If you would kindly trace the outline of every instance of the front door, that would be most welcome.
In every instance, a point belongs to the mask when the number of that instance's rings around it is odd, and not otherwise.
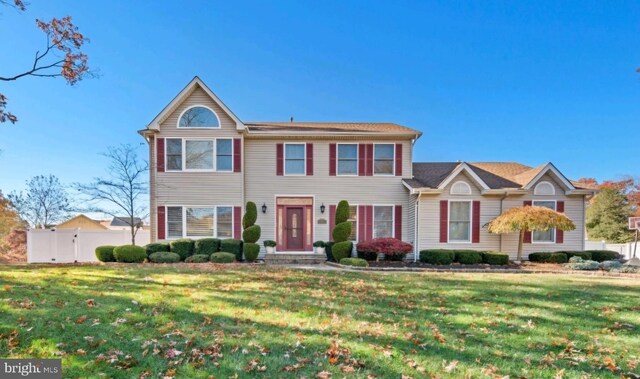
[[[304,246],[303,237],[303,207],[286,207],[286,246],[287,250],[297,250],[302,251]]]

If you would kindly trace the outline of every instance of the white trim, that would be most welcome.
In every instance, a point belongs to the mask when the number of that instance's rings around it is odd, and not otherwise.
[[[534,232],[536,231],[531,231],[531,244],[555,244],[556,242],[556,229],[552,227],[551,232],[552,240],[550,241],[535,241],[534,238]],[[557,201],[559,200],[548,199],[550,200],[544,199],[532,199],[532,206],[536,206],[535,203],[538,202],[553,202],[555,207],[552,209],[557,211]]]
[[[220,137],[222,138],[215,138],[214,145],[214,168],[216,172],[225,173],[230,173],[234,172],[234,153],[235,155],[234,139],[232,138]],[[217,166],[218,160],[217,148],[217,144],[219,140],[228,140],[230,141],[231,153],[230,155],[231,159],[231,166],[229,170],[219,170]]]
[[[565,185],[568,190],[574,190],[576,189],[566,177],[550,162],[531,180],[530,180],[528,184],[523,187],[524,189],[529,190],[531,189],[534,183],[535,183],[543,176],[549,171],[555,174],[558,179]]]
[[[234,157],[235,151],[234,142],[234,138],[230,137],[210,138],[183,138],[165,137],[165,151],[164,155],[165,167],[165,172],[213,172],[223,174],[234,174]],[[186,150],[186,141],[206,141],[212,143],[212,156],[213,168],[209,169],[191,169],[187,168],[186,161],[187,157]],[[231,170],[217,170],[217,140],[229,140],[231,143]],[[168,143],[167,140],[181,140],[181,159],[182,169],[178,170],[172,169],[168,169],[167,160],[167,147]]]
[[[372,168],[372,172],[373,176],[395,176],[396,156],[396,144],[394,143],[388,143],[384,142],[386,143],[373,143],[372,163],[373,167]],[[375,164],[376,160],[375,156],[376,146],[378,145],[392,145],[393,149],[392,164],[392,173],[388,173],[376,174],[375,171]]]
[[[315,208],[316,204],[316,195],[294,194],[275,194],[273,200],[273,206],[274,214],[273,218],[274,222],[274,236],[273,240],[278,242],[278,234],[277,211],[277,198],[312,198],[312,239],[317,238],[316,227],[316,212]],[[311,253],[313,253],[313,243],[316,241],[311,241],[312,248]],[[307,252],[306,250],[301,252]],[[275,253],[278,254],[277,250]],[[304,243],[303,248],[304,250]]]
[[[360,144],[356,142],[354,143],[349,143],[344,142],[340,143],[336,143],[336,176],[353,177],[360,176],[359,171],[359,164],[360,166],[359,157],[359,152]],[[339,171],[339,145],[356,145],[356,173],[354,174],[340,174]],[[365,159],[366,161],[366,156]]]
[[[205,105],[201,104],[196,104],[188,107],[181,112],[178,118],[176,128],[179,129],[221,129],[221,121],[219,117],[215,111],[211,108]],[[197,107],[201,107],[206,109],[212,112],[216,118],[217,122],[218,122],[218,126],[212,127],[214,126],[198,127],[181,127],[180,124],[181,120],[185,113],[191,109],[195,108]]]
[[[349,207],[354,206],[356,207],[356,219],[355,240],[351,240],[351,242],[355,242],[357,244],[359,241],[359,227],[360,223],[359,216],[359,204],[353,204],[349,203]],[[329,236],[332,237],[331,235],[331,231],[330,230]]]
[[[215,139],[197,138],[182,138],[183,152],[182,156],[183,164],[183,171],[192,172],[215,172],[216,162],[216,146]],[[187,168],[187,158],[186,149],[187,141],[203,141],[212,143],[212,169],[191,169]]]
[[[460,244],[472,244],[473,236],[472,237],[473,227],[473,199],[469,200],[470,199],[452,199],[448,200],[447,207],[448,207],[447,212],[448,212],[447,219],[447,243]],[[469,203],[469,240],[451,240],[450,237],[451,213],[451,202],[458,202],[462,203],[466,202]]]
[[[557,193],[555,193],[555,188],[551,182],[547,181],[542,181],[538,183],[537,183],[533,191],[534,195],[543,196],[553,196]],[[543,185],[551,188],[551,193],[539,193],[538,191],[539,187],[543,186]]]
[[[372,204],[372,211],[373,213],[371,217],[372,217],[372,239],[381,238],[395,238],[395,204]],[[375,234],[375,207],[387,207],[387,206],[391,207],[392,211],[392,216],[391,235],[388,237],[376,237]]]
[[[216,238],[221,239],[234,238],[235,229],[234,208],[237,206],[229,205],[187,205],[165,204],[165,227],[165,240],[171,241],[183,238],[187,238],[195,240],[205,238]],[[209,236],[188,236],[187,231],[186,208],[207,208],[214,209],[213,226],[213,234]],[[220,237],[218,234],[218,208],[223,208],[221,207],[231,208],[232,216],[232,224],[231,237]],[[181,208],[182,226],[182,236],[178,237],[169,237],[168,216],[168,207],[177,207]]]
[[[286,143],[283,143],[283,176],[307,176],[307,143],[305,142],[290,142]],[[286,159],[287,161],[286,154],[286,146],[289,145],[303,145],[304,149],[303,154],[303,163],[304,173],[300,174],[299,173],[291,174],[287,174],[286,169]]]
[[[459,181],[454,182],[450,189],[450,194],[453,195],[463,195],[467,196],[472,195],[472,191],[471,187],[467,182],[462,180],[457,180]],[[465,192],[454,192],[454,188],[458,185],[460,185],[460,184],[464,185],[466,188]]]
[[[437,188],[441,190],[445,188],[455,177],[463,171],[466,171],[485,191],[490,189],[488,185],[472,170],[466,162],[462,162],[459,166],[450,173],[440,184]]]
[[[184,170],[184,161],[183,163],[184,155],[184,143],[182,138],[165,138],[164,141],[164,162],[165,172],[180,172]],[[181,169],[177,170],[178,169],[169,169],[167,163],[168,140],[180,140],[181,148],[181,152],[180,156],[181,162]],[[156,141],[156,145],[157,147],[157,143]],[[156,140],[157,142],[157,137]]]

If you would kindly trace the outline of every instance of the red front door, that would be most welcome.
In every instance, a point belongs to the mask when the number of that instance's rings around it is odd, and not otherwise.
[[[286,250],[295,250],[302,251],[304,246],[303,219],[303,207],[286,207],[286,232],[285,236],[286,240]]]

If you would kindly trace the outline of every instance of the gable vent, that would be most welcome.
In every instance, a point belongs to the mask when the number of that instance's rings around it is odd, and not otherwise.
[[[453,184],[451,188],[450,193],[453,195],[471,195],[472,193],[471,189],[468,183],[467,183],[463,181],[458,181]]]
[[[554,186],[550,183],[546,181],[544,181],[537,184],[534,189],[534,195],[543,195],[550,196],[555,195],[555,190]]]

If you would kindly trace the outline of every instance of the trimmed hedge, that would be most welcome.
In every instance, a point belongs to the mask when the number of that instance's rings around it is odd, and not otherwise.
[[[220,239],[214,238],[202,238],[204,239],[199,239],[195,241],[194,250],[194,254],[201,255],[205,255],[209,256],[214,253],[220,251]]]
[[[149,259],[151,262],[158,263],[176,263],[180,261],[180,257],[178,254],[170,252],[165,252],[161,251],[159,252],[153,253],[149,255]]]
[[[169,252],[170,248],[169,243],[150,243],[144,246],[146,252],[149,256],[154,253],[159,252]]]
[[[170,242],[170,251],[179,255],[181,260],[185,260],[188,257],[194,254],[194,248],[195,244],[193,240],[185,238],[181,239],[174,240]]]
[[[369,265],[367,261],[363,259],[359,258],[342,258],[339,263],[343,265],[353,266],[360,267],[368,267]]]
[[[105,246],[100,246],[96,247],[95,252],[97,259],[102,262],[114,262],[116,261],[113,253],[116,246],[108,245],[103,245]]]
[[[260,245],[259,245],[255,243],[244,243],[244,257],[246,261],[250,262],[254,262],[257,258],[259,254],[260,250]]]
[[[221,240],[220,251],[230,253],[235,255],[235,259],[239,261],[243,260],[242,259],[243,247],[243,241],[235,239],[225,239]]]
[[[473,250],[454,250],[454,261],[463,264],[475,264],[482,263],[483,259],[482,252],[477,251]]]
[[[448,265],[454,262],[455,254],[453,250],[437,249],[431,249],[427,250],[420,250],[420,261],[436,265]]]
[[[231,263],[235,262],[236,258],[236,255],[232,253],[226,252],[216,252],[218,253],[213,253],[210,257],[210,261],[216,263]]]
[[[619,258],[619,254],[618,253],[614,251],[602,250],[589,250],[585,252],[590,252],[592,256],[591,259],[598,262],[602,262],[611,260],[615,260]]]
[[[337,225],[345,222],[349,219],[350,213],[350,208],[349,203],[345,200],[341,200],[338,204],[336,208],[335,219],[335,224]]]
[[[509,255],[504,253],[498,252],[489,251],[482,254],[483,258],[483,262],[488,264],[491,265],[508,265],[509,261]]]
[[[257,213],[258,215],[257,207],[255,203],[249,200],[246,204],[245,209],[245,213],[242,218],[242,223],[243,229],[245,229],[249,227],[254,225],[257,220]]]
[[[209,262],[210,255],[204,254],[194,254],[194,255],[187,257],[185,260],[186,263],[204,263]]]
[[[352,223],[348,222],[337,223],[332,232],[333,240],[337,243],[347,241],[351,234],[352,228]]]
[[[130,263],[139,263],[144,261],[147,257],[146,251],[143,247],[132,245],[124,245],[116,247],[113,251],[113,254],[117,262]]]
[[[377,238],[375,239],[359,242],[356,246],[358,257],[369,260],[377,260],[377,254],[384,254],[384,259],[389,260],[402,261],[407,254],[413,251],[413,245],[394,238]]]
[[[347,258],[351,256],[351,254],[353,247],[353,243],[350,241],[339,242],[335,243],[332,247],[332,254],[336,262],[340,262],[343,258]]]
[[[537,253],[532,253],[528,255],[529,260],[533,262],[546,263],[568,263],[568,258],[567,254],[560,252],[535,252]]]
[[[261,233],[261,227],[258,225],[254,225],[247,227],[242,233],[242,237],[245,243],[255,243],[259,240]]]
[[[592,253],[588,251],[559,251],[556,253],[565,253],[569,259],[576,256],[581,258],[584,260],[592,260]]]
[[[331,241],[327,241],[325,244],[325,252],[327,259],[327,261],[331,262],[335,262],[335,259],[332,253],[332,249],[335,242]]]

